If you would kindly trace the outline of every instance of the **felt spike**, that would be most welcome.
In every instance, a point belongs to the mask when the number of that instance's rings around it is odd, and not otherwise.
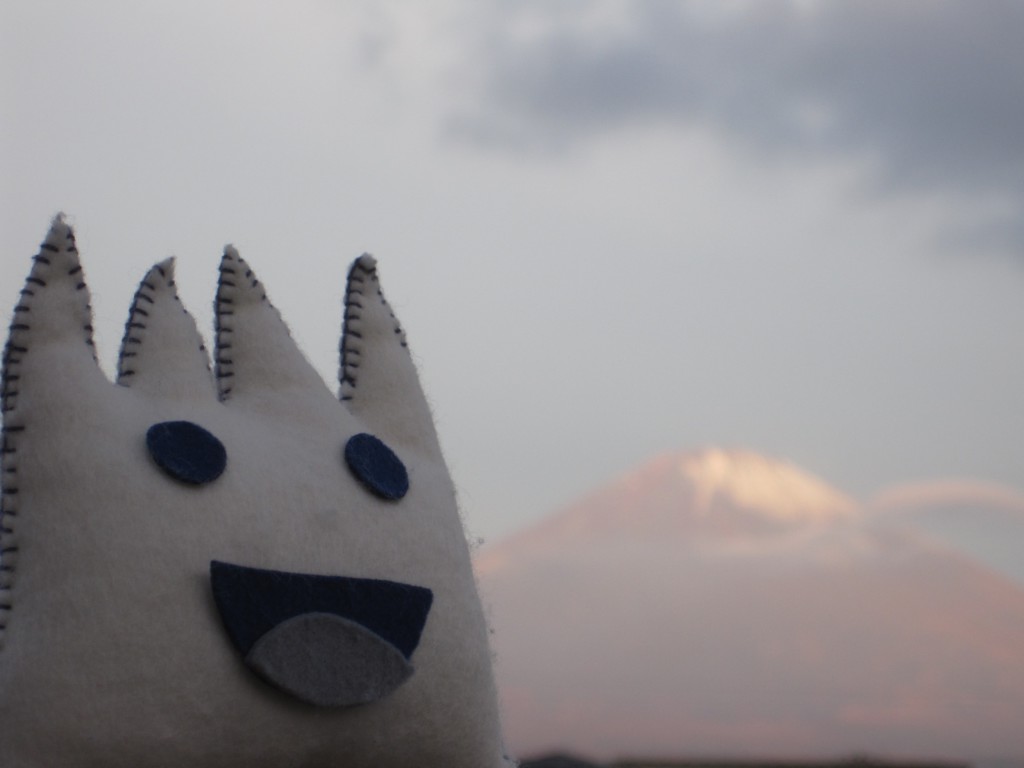
[[[262,285],[234,247],[229,245],[225,249],[221,264],[215,307],[216,340],[215,371],[220,398],[238,406],[252,404],[260,409],[279,408],[295,412],[315,407],[319,392],[331,397],[322,379],[297,347],[279,313],[269,301]]]
[[[117,383],[155,396],[191,400],[207,391],[212,398],[216,395],[205,349],[194,319],[182,306],[176,290],[174,277],[175,259],[171,257],[153,266],[142,280],[135,294],[126,323],[118,360]]]
[[[72,228],[66,223],[62,214],[58,214],[54,219],[38,254],[32,258],[34,262],[14,314],[7,350],[16,358],[20,347],[28,343],[35,345],[58,343],[76,346],[83,345],[92,361],[96,360],[93,340],[92,311]]]
[[[2,395],[3,434],[0,473],[2,488],[0,507],[0,643],[4,635],[14,572],[20,547],[17,522],[19,518],[19,498],[18,449],[35,417],[60,401],[53,393],[61,381],[73,381],[85,391],[92,385],[110,385],[97,364],[94,350],[91,308],[72,229],[60,213],[54,218],[37,255],[15,308],[3,356]]]
[[[59,357],[60,376],[72,380],[106,381],[96,362],[89,294],[84,278],[72,229],[65,221],[62,214],[58,214],[53,220],[49,231],[36,256],[14,312],[3,357],[3,390],[2,395],[5,429],[9,429],[19,393],[28,379],[41,378],[41,382],[32,381],[32,386],[42,390],[46,389],[46,380],[52,377],[53,371],[41,357],[52,351]]]
[[[350,411],[365,421],[376,435],[391,443],[440,453],[439,446],[429,407],[406,342],[405,333],[384,297],[379,282],[375,258],[365,253],[350,267],[344,303],[344,321],[340,352],[340,399],[348,405]]]

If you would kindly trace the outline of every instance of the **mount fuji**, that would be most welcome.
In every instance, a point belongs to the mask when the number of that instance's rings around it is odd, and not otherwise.
[[[928,521],[978,507],[1002,521],[1001,535],[1022,534],[1008,546],[1024,558],[1024,496],[1011,490],[960,483],[906,486],[862,505],[792,464],[745,451],[710,450],[660,456],[525,530],[479,552],[475,564],[495,630],[497,669],[510,747],[521,756],[563,748],[594,757],[767,756],[801,758],[858,754],[942,759],[1024,759],[1024,585],[957,548]]]

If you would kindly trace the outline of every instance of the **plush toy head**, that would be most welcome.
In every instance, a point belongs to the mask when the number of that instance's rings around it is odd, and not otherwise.
[[[58,217],[39,252],[16,309],[3,362],[3,503],[0,575],[0,764],[7,768],[204,768],[493,767],[513,765],[502,753],[486,630],[451,484],[402,330],[382,298],[372,258],[359,258],[349,272],[341,353],[341,402],[333,396],[299,351],[253,273],[231,247],[223,255],[217,294],[215,367],[212,373],[193,320],[177,300],[170,259],[154,267],[143,280],[131,306],[114,385],[103,375],[94,358],[89,300],[71,229]]]

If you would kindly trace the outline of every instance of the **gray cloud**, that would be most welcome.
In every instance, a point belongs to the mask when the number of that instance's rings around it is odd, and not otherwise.
[[[877,180],[890,188],[1004,196],[1024,200],[1024,4],[1008,0],[983,0],[971,3],[940,0],[811,3],[771,2],[735,6],[725,13],[704,4],[645,1],[614,7],[624,14],[616,22],[596,23],[577,5],[529,5],[504,12],[485,38],[475,106],[460,113],[456,127],[478,140],[560,150],[602,133],[643,124],[686,123],[706,125],[758,152],[809,157],[841,153],[863,158],[875,168]]]

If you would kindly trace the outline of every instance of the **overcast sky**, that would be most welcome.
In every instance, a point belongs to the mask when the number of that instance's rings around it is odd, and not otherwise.
[[[348,262],[366,250],[378,256],[384,288],[406,327],[428,389],[471,532],[490,539],[519,527],[656,453],[710,445],[741,446],[791,460],[859,499],[910,480],[967,476],[1024,488],[1024,4],[1016,2],[597,2],[441,0],[418,2],[5,0],[0,5],[0,307],[7,316],[52,214],[63,209],[75,225],[94,302],[100,352],[110,371],[134,286],[153,262],[177,254],[181,295],[208,334],[219,251],[232,241],[256,270],[308,355],[335,388],[342,283]]]

